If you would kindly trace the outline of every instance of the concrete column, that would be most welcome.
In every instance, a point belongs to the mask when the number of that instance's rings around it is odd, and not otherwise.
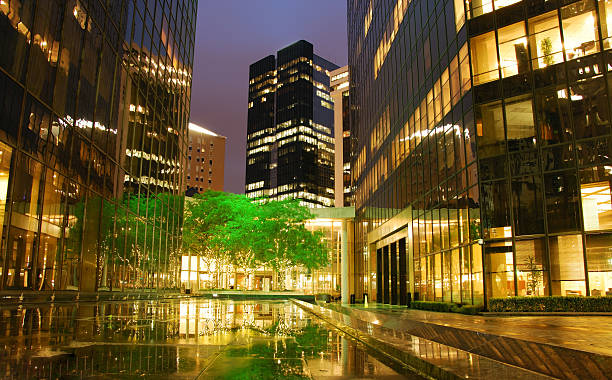
[[[349,292],[349,263],[348,240],[348,222],[345,220],[342,221],[341,240],[341,293],[342,303],[350,303]]]

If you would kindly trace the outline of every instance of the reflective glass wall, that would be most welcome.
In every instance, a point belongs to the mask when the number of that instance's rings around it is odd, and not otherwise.
[[[533,1],[517,2],[481,16],[472,15],[469,34],[474,80],[475,119],[480,170],[486,289],[487,297],[522,295],[612,295],[612,236],[608,218],[612,215],[610,184],[612,165],[610,158],[611,143],[609,89],[609,36],[607,21],[612,8],[612,3],[606,1],[582,0],[553,2]],[[496,28],[485,26],[496,19]]]
[[[182,211],[182,178],[189,104],[196,8],[193,1],[160,1],[52,0],[48,1],[7,0],[0,2],[1,53],[0,62],[0,213],[2,241],[0,247],[0,290],[79,290],[83,292],[172,287],[176,285]]]
[[[611,225],[606,221],[611,202],[610,181],[611,172],[608,81],[609,53],[608,13],[612,7],[607,1],[460,1],[395,0],[388,3],[349,1],[349,61],[351,72],[351,104],[355,107],[352,132],[358,142],[353,163],[353,183],[357,188],[357,268],[360,264],[364,293],[377,294],[376,238],[394,239],[383,235],[399,230],[396,241],[406,235],[408,252],[412,252],[410,289],[422,299],[480,303],[490,297],[518,295],[612,295]]]

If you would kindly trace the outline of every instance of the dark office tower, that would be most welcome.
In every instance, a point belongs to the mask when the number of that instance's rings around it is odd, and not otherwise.
[[[391,288],[402,286],[402,271],[411,296],[425,299],[479,304],[490,297],[612,294],[612,215],[611,192],[612,167],[610,117],[610,84],[612,28],[607,25],[612,13],[612,3],[603,0],[557,1],[430,1],[426,0],[348,1],[349,28],[349,59],[351,74],[351,103],[357,111],[352,127],[358,143],[353,163],[358,220],[357,275],[366,278],[363,291],[386,298],[375,279],[389,279]],[[399,242],[396,256],[401,264],[402,249],[407,257],[405,267],[399,266],[400,277],[377,272],[377,257],[386,260],[387,247]]]
[[[300,41],[279,51],[276,57],[270,56],[251,65],[250,72],[246,182],[246,195],[253,198],[268,196],[276,199],[297,198],[310,207],[332,206],[334,197],[333,164],[334,157],[333,144],[333,105],[330,95],[330,72],[338,67],[313,53],[313,45],[305,41]]]
[[[100,0],[28,1],[2,0],[0,4],[0,134],[0,213],[1,231],[0,258],[0,290],[80,291],[82,295],[97,291],[176,287],[178,283],[183,199],[183,175],[189,106],[196,8],[196,1],[104,1]]]
[[[271,154],[275,139],[275,99],[277,78],[276,77],[276,61],[274,56],[269,56],[249,66],[249,102],[247,136],[246,194],[252,197],[258,197],[270,194],[271,168]]]

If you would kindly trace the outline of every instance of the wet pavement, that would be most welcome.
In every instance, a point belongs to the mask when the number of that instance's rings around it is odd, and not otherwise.
[[[376,319],[387,322],[390,327],[399,327],[407,321],[417,321],[469,330],[487,334],[492,334],[563,347],[612,357],[612,316],[472,316],[455,313],[442,313],[410,309],[400,306],[371,303],[367,305],[343,305],[341,308],[367,311],[376,314]]]
[[[346,337],[340,332],[288,301],[238,301],[193,298],[178,300],[66,304],[23,308],[13,307],[0,309],[0,379],[258,379],[387,379],[420,378],[387,358]]]
[[[580,317],[552,316],[509,317],[471,316],[449,313],[440,313],[408,309],[404,307],[374,304],[365,305],[349,305],[327,304],[322,307],[294,301],[341,329],[346,326],[365,336],[362,340],[371,339],[373,346],[383,350],[392,350],[391,354],[411,363],[413,367],[427,373],[443,368],[446,372],[464,378],[496,379],[537,378],[549,377],[568,379],[612,379],[612,331],[610,327],[611,317],[584,316]]]

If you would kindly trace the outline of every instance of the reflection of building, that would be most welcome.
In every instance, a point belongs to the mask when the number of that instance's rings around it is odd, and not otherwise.
[[[612,11],[612,2],[584,0],[561,3],[542,1],[448,1],[443,12],[423,11],[430,2],[416,0],[384,2],[349,2],[349,61],[351,69],[351,105],[356,112],[351,131],[358,143],[354,152],[352,177],[356,188],[356,276],[366,279],[359,286],[385,303],[406,302],[405,293],[425,299],[479,304],[490,297],[525,295],[612,295],[612,213],[610,183],[612,172],[609,89],[609,53],[612,30],[607,24]],[[414,17],[409,9],[420,9],[423,17]]]
[[[189,135],[188,158],[186,170],[186,190],[189,195],[197,193],[201,193],[207,190],[223,191],[224,183],[224,165],[226,137],[218,135],[204,128],[190,122],[189,127]]]
[[[253,198],[264,196],[281,199],[297,198],[310,207],[333,206],[333,110],[334,106],[330,96],[330,71],[338,67],[313,53],[313,45],[305,41],[299,41],[277,52],[277,58],[269,56],[251,65],[250,69],[246,183],[246,195]]]
[[[155,28],[145,27],[141,17],[150,20],[155,11],[133,1],[101,3],[70,0],[63,2],[0,1],[1,58],[0,63],[0,212],[2,242],[0,249],[0,289],[61,290],[93,291],[177,286],[176,255],[180,242],[182,168],[189,103],[195,5],[191,0],[176,14],[157,12]],[[181,33],[177,25],[188,26]]]
[[[334,147],[335,153],[334,172],[335,184],[334,188],[335,196],[335,207],[343,207],[353,205],[353,192],[351,188],[351,144],[349,88],[349,73],[348,66],[330,72],[332,90],[331,95],[334,105],[334,138],[335,142]]]

